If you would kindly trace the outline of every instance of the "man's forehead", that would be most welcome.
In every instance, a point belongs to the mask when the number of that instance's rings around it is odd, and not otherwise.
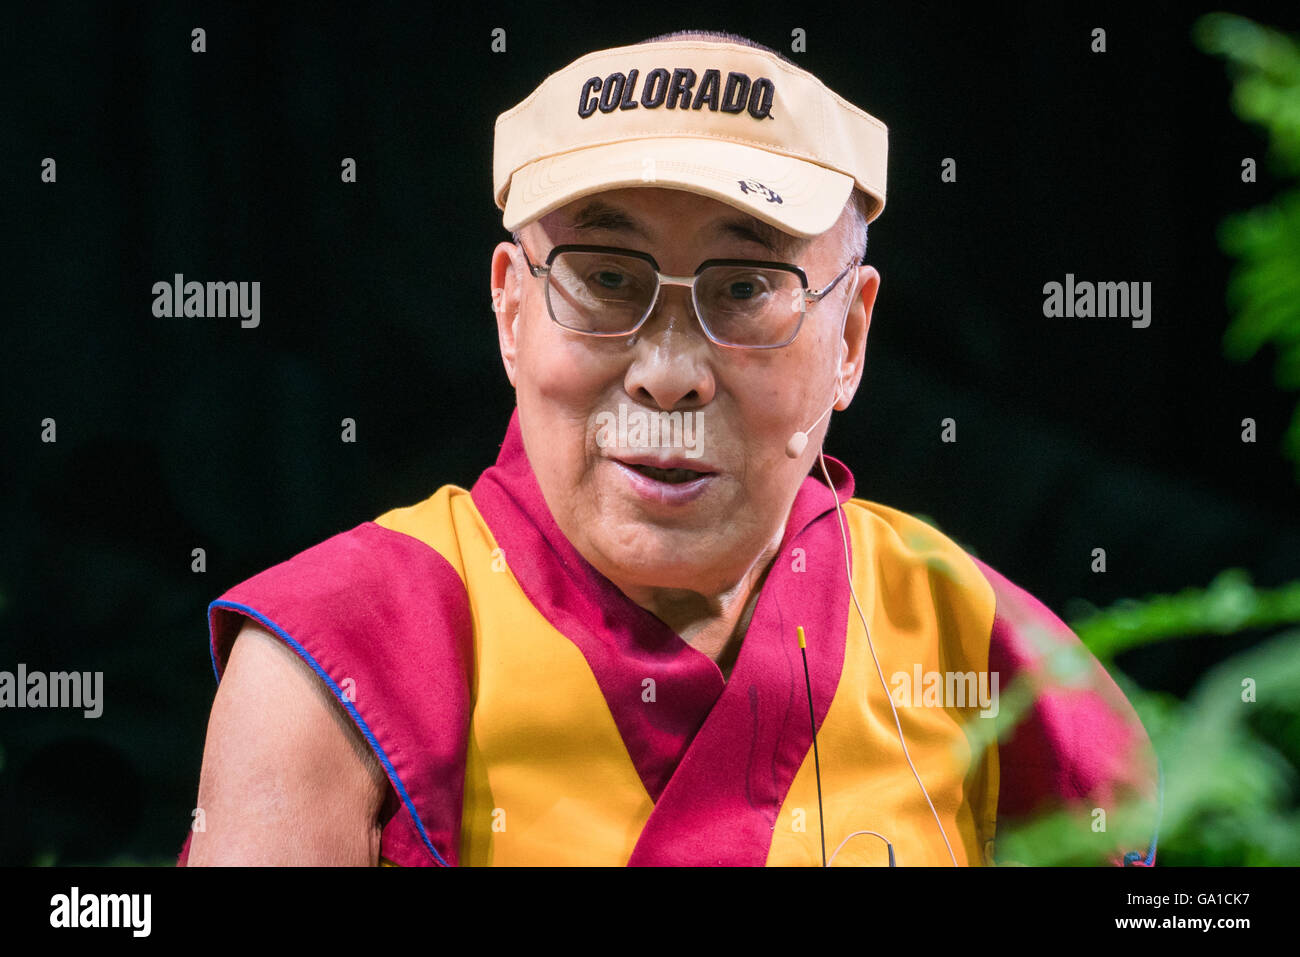
[[[583,197],[543,217],[545,223],[581,234],[603,232],[649,241],[659,238],[655,222],[654,203],[638,203],[626,196],[627,190],[619,190]],[[713,200],[714,208],[697,231],[710,239],[747,241],[763,246],[774,258],[793,259],[813,241],[787,233],[741,210]],[[710,202],[706,199],[692,194],[689,199],[696,204]]]

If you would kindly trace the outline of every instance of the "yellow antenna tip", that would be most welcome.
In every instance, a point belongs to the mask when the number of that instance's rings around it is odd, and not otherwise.
[[[797,626],[797,633],[800,649],[806,649],[805,634],[803,626]]]

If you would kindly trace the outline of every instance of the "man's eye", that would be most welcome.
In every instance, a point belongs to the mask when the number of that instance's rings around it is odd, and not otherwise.
[[[760,299],[770,292],[770,282],[762,274],[748,273],[742,273],[729,276],[721,287],[722,296],[728,301],[735,302],[744,302]]]
[[[617,290],[622,288],[626,284],[627,278],[625,274],[621,272],[613,270],[603,270],[594,274],[594,281],[603,288],[610,290]]]

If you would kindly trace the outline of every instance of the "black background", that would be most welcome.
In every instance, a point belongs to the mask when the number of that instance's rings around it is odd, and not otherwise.
[[[490,303],[488,257],[505,234],[491,196],[492,123],[550,74],[584,53],[683,28],[731,30],[781,50],[890,127],[888,206],[869,231],[868,260],[882,272],[862,388],[852,408],[836,417],[826,448],[855,470],[858,496],[920,514],[1065,617],[1115,600],[1206,585],[1222,568],[1244,567],[1265,587],[1300,577],[1300,523],[1293,469],[1278,450],[1296,398],[1273,387],[1271,348],[1244,365],[1222,358],[1227,262],[1215,244],[1220,219],[1273,196],[1262,133],[1232,115],[1224,62],[1196,51],[1189,36],[1198,5],[884,4],[654,5],[605,2],[546,7],[275,4],[42,5],[6,14],[1,39],[0,212],[4,225],[0,567],[0,669],[104,671],[104,716],[91,722],[72,711],[0,711],[0,863],[170,861],[181,847],[194,805],[212,682],[205,606],[232,585],[336,533],[453,483],[466,487],[493,461],[514,401],[498,355]],[[1070,272],[1080,280],[1152,282],[1152,325],[1139,330],[1123,319],[1044,319],[1042,286]],[[262,282],[261,326],[242,330],[237,319],[155,319],[152,283],[185,278]],[[1205,637],[1129,654],[1119,663],[1144,686],[1180,693],[1244,639]],[[1295,5],[1234,4],[1233,10],[1294,32],[1300,23]],[[958,420],[957,444],[939,442],[941,418]],[[1245,156],[1259,160],[1260,182],[1240,182]],[[340,182],[341,158],[357,159],[358,183]],[[339,442],[342,418],[357,420],[359,442]],[[1242,444],[1241,419],[1257,419],[1259,442]],[[1090,572],[1092,548],[1107,549],[1108,572]],[[793,28],[807,30],[807,53],[789,53]],[[957,183],[940,182],[942,158],[957,159]],[[1107,53],[1091,53],[1091,29],[1107,29]],[[39,441],[44,417],[57,420],[57,444]],[[45,156],[57,159],[57,184],[39,180]],[[207,53],[190,52],[193,27],[207,30]],[[492,28],[507,30],[507,52],[490,52]],[[194,547],[206,549],[207,573],[189,570]]]

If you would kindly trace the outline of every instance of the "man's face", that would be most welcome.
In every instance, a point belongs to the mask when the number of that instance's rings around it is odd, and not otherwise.
[[[595,338],[564,329],[549,318],[542,279],[531,277],[517,245],[502,242],[494,252],[492,276],[503,359],[516,393],[524,445],[547,503],[563,533],[587,560],[633,598],[667,588],[716,595],[734,588],[779,541],[790,504],[814,460],[826,422],[810,434],[807,450],[794,461],[784,451],[793,432],[807,429],[842,389],[836,408],[846,407],[858,385],[879,275],[868,265],[850,271],[820,303],[810,305],[795,341],[781,348],[752,350],[717,346],[708,339],[693,313],[689,288],[664,285],[654,311],[634,336]],[[728,205],[685,191],[647,187],[615,190],[580,199],[521,229],[520,240],[534,264],[543,264],[554,245],[576,243],[617,247],[650,253],[665,275],[692,275],[704,259],[731,258],[790,262],[804,269],[811,290],[826,287],[851,261],[845,243],[848,215],[826,234],[804,241],[772,229]],[[655,442],[649,419],[680,411],[682,426],[663,430]]]

